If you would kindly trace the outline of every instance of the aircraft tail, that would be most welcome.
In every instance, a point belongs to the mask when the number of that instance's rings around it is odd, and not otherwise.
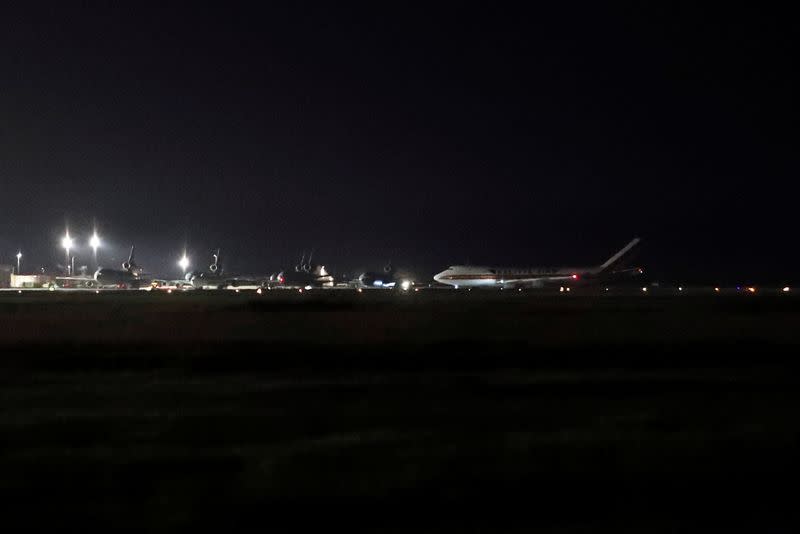
[[[128,260],[122,264],[123,269],[129,271],[133,271],[137,266],[135,262],[135,245],[132,245],[129,256]]]
[[[640,242],[640,238],[637,237],[632,240],[623,248],[611,257],[604,263],[597,267],[595,273],[602,273],[612,268],[620,262],[624,256]]]
[[[222,265],[220,259],[220,249],[218,248],[214,251],[212,251],[212,262],[209,267],[209,272],[216,274],[221,273]]]

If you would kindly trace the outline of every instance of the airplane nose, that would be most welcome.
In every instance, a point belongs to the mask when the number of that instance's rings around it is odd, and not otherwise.
[[[445,271],[438,273],[433,276],[434,281],[439,282],[440,282],[445,272]]]

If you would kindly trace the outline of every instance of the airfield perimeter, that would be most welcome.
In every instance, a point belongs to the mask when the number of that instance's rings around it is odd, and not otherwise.
[[[539,530],[573,532],[612,526],[618,530],[768,528],[796,520],[793,491],[785,491],[780,481],[794,483],[800,473],[799,299],[791,294],[714,293],[599,295],[517,292],[270,291],[262,295],[229,292],[147,293],[0,293],[0,498],[8,518],[24,518],[32,530],[45,524],[104,525],[105,530],[168,531],[199,527],[239,531],[254,521],[258,530],[319,525],[357,530]]]

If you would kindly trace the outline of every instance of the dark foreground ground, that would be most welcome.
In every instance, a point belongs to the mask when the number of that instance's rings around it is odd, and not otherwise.
[[[96,529],[108,531],[441,531],[638,532],[727,531],[792,532],[798,523],[797,489],[800,460],[799,299],[790,295],[602,296],[435,292],[405,293],[271,293],[266,295],[152,294],[7,294],[0,296],[0,497],[2,531]]]

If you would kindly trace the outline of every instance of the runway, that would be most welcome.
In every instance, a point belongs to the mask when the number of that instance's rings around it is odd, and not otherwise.
[[[710,522],[720,528],[780,524],[793,496],[783,488],[798,477],[796,416],[800,407],[800,365],[797,361],[800,302],[792,293],[719,294],[601,295],[447,291],[323,291],[150,293],[141,291],[106,293],[25,292],[0,295],[0,436],[2,440],[0,500],[29,517],[43,500],[58,520],[120,522],[129,530],[179,530],[290,522],[300,530],[322,524],[358,523],[370,530],[399,525],[418,530],[550,531],[698,529]]]

